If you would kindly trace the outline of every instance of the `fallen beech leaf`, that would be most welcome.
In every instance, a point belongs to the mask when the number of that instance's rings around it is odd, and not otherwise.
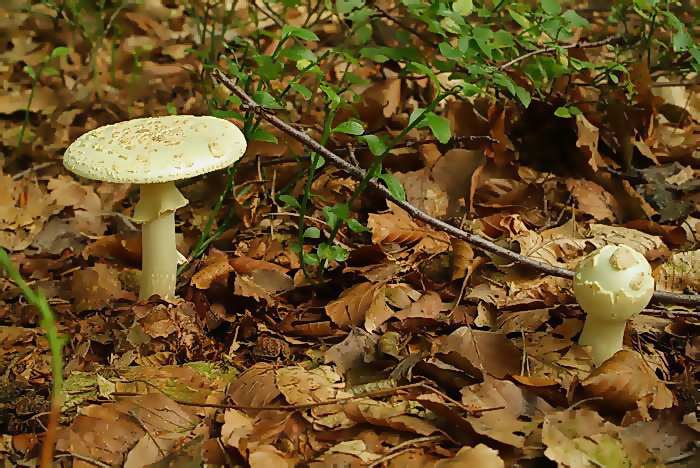
[[[496,451],[483,444],[479,444],[474,447],[462,447],[453,459],[439,460],[434,464],[434,468],[459,468],[468,466],[488,468],[498,468],[505,467],[505,463],[503,459],[499,457],[497,449]]]
[[[623,349],[592,372],[581,384],[589,395],[603,398],[605,404],[615,408],[626,410],[637,408],[644,409],[648,406],[657,409],[664,409],[672,407],[675,403],[675,398],[671,392],[651,371],[644,363],[641,356],[634,351]]]
[[[211,249],[210,253],[205,262],[203,267],[193,275],[191,281],[192,285],[199,289],[208,289],[214,281],[218,282],[226,286],[228,285],[228,275],[235,269],[230,265],[228,255],[221,251],[215,249]]]
[[[270,363],[256,363],[231,382],[227,390],[227,394],[235,404],[243,406],[261,406],[268,405],[280,395],[276,382],[275,369]]]
[[[367,282],[363,282],[355,285],[343,292],[338,299],[329,303],[325,308],[326,312],[333,322],[341,328],[347,328],[351,326],[358,326],[367,320],[371,321],[367,331],[372,331],[373,329],[391,316],[393,312],[387,307],[385,292],[387,287],[384,283],[374,284]]]
[[[566,410],[554,413],[546,416],[542,428],[542,441],[546,448],[544,456],[560,464],[574,468],[586,468],[592,465],[607,467],[618,467],[629,466],[629,461],[621,443],[617,438],[620,428],[603,420],[601,416],[591,410]]]
[[[221,441],[227,446],[236,448],[241,454],[245,453],[245,448],[246,442],[253,431],[254,425],[254,420],[243,412],[235,409],[228,409],[224,412],[223,419],[223,425],[221,429]]]
[[[446,337],[436,357],[441,360],[461,369],[473,376],[478,377],[484,371],[498,378],[504,378],[507,374],[516,375],[520,373],[522,352],[509,340],[503,335],[499,333],[474,330],[468,327],[461,327]]]
[[[271,445],[260,445],[251,452],[248,459],[251,468],[292,468],[296,465],[294,461],[284,457],[284,453],[277,449]]]
[[[102,263],[98,263],[93,267],[89,267],[75,272],[72,277],[71,282],[71,294],[76,312],[82,312],[86,310],[98,310],[108,306],[115,299],[119,299],[131,297],[133,299],[132,295],[122,290],[118,272],[109,265]]]
[[[441,253],[448,249],[449,243],[449,236],[444,232],[439,232],[428,226],[420,226],[404,211],[391,202],[387,202],[391,212],[379,214],[371,213],[366,226],[372,229],[372,241],[377,244],[388,244],[392,243],[405,244],[415,244],[412,248],[416,251],[425,251],[431,253]]]

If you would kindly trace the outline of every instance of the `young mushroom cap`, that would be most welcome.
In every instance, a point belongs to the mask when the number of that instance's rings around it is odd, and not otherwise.
[[[226,120],[208,116],[187,116],[183,115],[135,119],[97,128],[84,134],[69,146],[64,156],[64,165],[70,171],[85,178],[110,182],[140,184],[140,199],[134,209],[133,220],[142,224],[142,273],[140,298],[144,299],[156,294],[164,298],[173,298],[175,289],[177,263],[180,255],[176,248],[174,214],[175,210],[187,204],[187,200],[179,191],[173,182],[227,167],[240,159],[246,148],[245,138],[237,127]]]
[[[578,302],[587,315],[583,330],[579,340],[579,344],[592,347],[591,354],[594,364],[599,365],[622,349],[625,326],[628,319],[642,310],[649,303],[654,291],[654,283],[651,267],[645,257],[637,251],[625,245],[608,245],[590,254],[580,262],[576,270],[573,282],[573,288]]]

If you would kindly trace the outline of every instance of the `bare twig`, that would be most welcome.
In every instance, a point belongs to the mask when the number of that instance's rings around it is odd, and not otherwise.
[[[524,54],[513,59],[498,67],[498,71],[502,71],[521,61],[533,56],[548,53],[555,52],[562,49],[582,49],[598,47],[609,44],[617,40],[621,39],[621,35],[614,35],[602,40],[594,42],[580,42],[563,46],[555,47],[549,47],[541,49],[537,49]]]
[[[428,443],[435,444],[447,439],[447,437],[441,434],[437,435],[416,438],[405,441],[393,447],[389,453],[374,461],[369,466],[369,468],[377,467],[390,460],[402,454],[412,450],[414,446]]]
[[[414,218],[450,235],[463,240],[481,249],[531,267],[545,274],[572,279],[574,271],[559,267],[524,256],[496,244],[478,235],[467,232],[431,216],[407,202],[395,198],[387,188],[375,180],[371,180],[369,184],[387,199],[401,208]],[[253,111],[277,128],[302,143],[310,149],[320,154],[356,178],[363,179],[366,174],[364,170],[349,163],[317,142],[308,135],[294,128],[274,115],[271,110],[259,105],[220,70],[216,69],[213,73],[214,77],[219,80],[242,101],[242,108]],[[662,291],[655,291],[654,298],[666,302],[674,302],[695,305],[700,305],[700,295],[693,295],[679,294]],[[596,44],[611,42],[614,38],[609,38]]]

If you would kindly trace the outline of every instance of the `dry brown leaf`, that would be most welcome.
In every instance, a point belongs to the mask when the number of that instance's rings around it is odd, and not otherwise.
[[[448,310],[448,306],[443,303],[438,293],[434,291],[428,291],[414,302],[411,303],[406,307],[392,315],[394,317],[400,320],[412,318],[436,318],[444,311]]]
[[[232,257],[228,259],[230,264],[236,273],[243,274],[249,273],[260,270],[274,270],[282,273],[286,273],[290,270],[274,263],[248,257]]]
[[[123,290],[119,278],[119,274],[115,269],[108,265],[103,263],[98,263],[93,267],[89,267],[75,272],[70,282],[71,292],[71,296],[76,312],[82,312],[86,310],[98,310],[108,306],[113,300],[126,298],[135,299],[134,295]]]
[[[242,275],[237,275],[234,282],[234,294],[242,296],[251,297],[258,301],[263,300],[268,304],[275,304],[275,298],[253,280],[250,276]]]
[[[688,448],[698,440],[698,433],[679,422],[664,418],[659,420],[651,421],[640,421],[632,424],[621,431],[620,438],[627,452],[632,460],[637,462],[636,466],[644,466],[644,462],[651,466],[663,466],[664,462],[674,466],[666,461],[682,457],[681,466],[690,467],[696,465],[700,457],[696,452],[694,457],[686,458],[689,452]]]
[[[243,412],[235,409],[227,409],[223,415],[223,425],[221,429],[221,440],[224,445],[236,448],[241,454],[245,454],[247,442],[254,428],[255,420],[247,415]]]
[[[290,405],[303,405],[332,400],[352,395],[342,390],[345,386],[341,381],[341,377],[328,366],[322,366],[309,370],[296,366],[290,366],[276,370],[276,379],[279,390]],[[327,405],[316,406],[301,414],[317,427],[333,429],[351,427],[354,423],[347,418],[338,404],[329,404]]]
[[[453,251],[453,263],[452,280],[464,278],[470,267],[474,262],[474,252],[470,244],[463,240],[455,238],[450,239]]]
[[[501,379],[508,375],[520,375],[522,352],[509,340],[499,333],[474,330],[468,327],[461,327],[445,338],[436,357],[476,377],[482,374],[482,370],[489,374]]]
[[[469,466],[485,468],[505,468],[505,461],[498,455],[498,451],[490,448],[483,444],[479,444],[474,447],[462,447],[453,459],[439,460],[434,464],[434,468],[459,468]]]
[[[545,416],[542,432],[542,441],[546,447],[545,454],[549,459],[572,468],[587,468],[591,466],[616,467],[629,466],[629,460],[621,443],[617,437],[621,428],[605,421],[599,414],[589,410],[566,410]]]
[[[53,214],[54,210],[51,206],[51,198],[43,193],[39,186],[24,180],[14,181],[11,176],[0,174],[0,184],[4,188],[0,192],[0,246],[8,250],[22,250],[31,244],[33,240],[41,231],[45,223],[45,216]]]
[[[207,289],[211,286],[212,282],[216,282],[220,283],[224,286],[228,286],[228,275],[235,269],[230,265],[228,255],[222,251],[212,248],[202,268],[193,275],[191,281],[192,285],[199,289]]]
[[[672,407],[675,403],[675,398],[672,393],[651,371],[645,364],[640,355],[634,351],[623,349],[593,371],[589,377],[582,381],[582,385],[589,395],[602,398],[604,403],[610,407],[622,410],[630,410],[636,408],[646,412],[647,406],[657,409],[664,409]]]
[[[398,402],[387,402],[377,401],[370,399],[362,399],[348,402],[343,405],[343,410],[350,419],[358,423],[368,423],[375,426],[389,427],[401,431],[408,431],[425,436],[435,433],[439,430],[430,421],[418,417],[412,414],[414,411],[409,401]]]
[[[567,189],[576,201],[578,210],[590,216],[597,221],[614,220],[618,211],[617,203],[613,196],[594,182],[583,179],[574,179],[570,178],[566,180]]]
[[[129,450],[147,433],[157,433],[162,436],[170,432],[179,444],[184,436],[181,432],[193,429],[198,419],[194,414],[195,409],[177,404],[161,393],[152,393],[118,402],[89,406],[82,410],[69,427],[59,429],[57,435],[57,450],[73,453],[112,465],[122,465]]]
[[[231,400],[236,404],[244,406],[257,406],[268,405],[281,394],[277,386],[274,366],[268,363],[263,362],[254,364],[234,380],[228,387],[227,393]]]
[[[333,322],[341,328],[347,328],[353,326],[359,326],[364,323],[368,331],[372,331],[392,315],[393,313],[386,303],[386,295],[387,285],[382,283],[376,284],[365,282],[355,285],[343,292],[338,299],[329,303],[325,308],[326,312]]]
[[[418,171],[394,174],[406,191],[406,201],[415,207],[434,217],[439,218],[447,214],[448,204],[449,200],[447,195],[436,182],[430,179],[430,171],[426,169]]]
[[[484,409],[489,410],[475,415],[466,414],[465,418],[476,433],[484,435],[494,440],[516,447],[522,447],[527,436],[536,428],[542,412],[550,412],[552,408],[541,399],[528,395],[511,382],[507,381],[500,381],[485,374],[485,383],[462,389],[462,403],[469,408],[476,410]],[[526,401],[526,397],[531,399],[531,402]]]
[[[339,443],[330,448],[319,458],[317,463],[313,463],[309,466],[313,468],[319,468],[329,466],[339,466],[351,468],[365,466],[380,457],[380,455],[367,451],[367,447],[363,440],[348,440]]]
[[[380,214],[370,214],[367,224],[372,230],[372,241],[377,244],[388,244],[392,243],[405,244],[415,244],[412,248],[416,251],[423,251],[431,253],[438,253],[446,251],[449,247],[449,236],[443,232],[438,232],[428,227],[421,227],[404,211],[391,202],[387,202],[391,212]]]
[[[285,454],[273,446],[271,445],[260,445],[254,449],[247,458],[251,468],[292,468],[296,465],[295,460],[289,459],[284,456]]]
[[[373,353],[377,339],[375,335],[371,335],[363,332],[358,328],[353,328],[345,339],[329,348],[325,353],[324,358],[324,363],[335,363],[337,372],[341,375],[346,375],[347,371],[358,365],[364,363],[366,358],[369,359]]]

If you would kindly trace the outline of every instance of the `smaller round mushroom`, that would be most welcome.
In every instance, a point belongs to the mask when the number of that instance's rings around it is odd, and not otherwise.
[[[576,298],[582,308],[587,314],[583,330],[579,339],[579,344],[592,347],[591,356],[594,364],[598,366],[622,349],[624,333],[627,320],[644,309],[650,301],[654,291],[654,281],[650,264],[641,253],[625,245],[608,245],[593,252],[583,259],[576,268],[573,285]]]
[[[134,209],[133,221],[142,223],[142,274],[139,298],[146,299],[155,294],[170,300],[175,294],[177,265],[182,256],[177,250],[176,245],[174,211],[189,203],[175,185],[175,181],[189,178],[230,166],[242,156],[246,148],[246,141],[241,131],[229,121],[215,117],[182,115],[135,119],[100,127],[85,133],[69,146],[64,156],[64,165],[70,171],[85,178],[110,182],[140,184],[140,199]]]

